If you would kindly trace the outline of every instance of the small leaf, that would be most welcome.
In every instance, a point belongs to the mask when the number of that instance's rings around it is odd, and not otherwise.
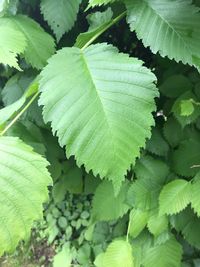
[[[179,179],[177,179],[173,181],[164,186],[160,194],[159,201],[159,211],[160,215],[166,214],[171,215],[177,213],[186,208],[189,203],[190,203],[191,197],[191,183],[185,180]]]
[[[187,116],[191,115],[194,111],[194,106],[191,100],[182,100],[180,104],[181,114],[181,116]]]
[[[129,222],[129,233],[131,237],[136,238],[141,232],[145,227],[148,221],[149,215],[149,213],[148,212],[137,209],[132,209],[130,213]]]

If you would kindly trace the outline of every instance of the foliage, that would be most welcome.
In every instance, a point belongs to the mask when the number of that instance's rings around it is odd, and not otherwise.
[[[132,267],[167,267],[198,266],[200,259],[199,253],[200,245],[199,231],[200,223],[200,133],[200,51],[199,47],[200,25],[199,1],[185,0],[62,0],[58,1],[46,0],[4,0],[0,5],[0,170],[0,255],[15,251],[19,240],[28,240],[35,220],[41,219],[44,209],[44,220],[36,230],[39,239],[45,240],[56,255],[47,265],[57,267],[63,266]]]

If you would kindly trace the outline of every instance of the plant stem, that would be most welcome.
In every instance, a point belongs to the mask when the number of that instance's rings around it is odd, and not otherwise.
[[[39,92],[37,92],[29,101],[24,107],[13,119],[0,134],[0,136],[3,136],[14,123],[15,125],[15,123],[23,114],[29,107],[37,97],[39,94]]]
[[[131,224],[131,220],[129,219],[128,227],[126,237],[126,241],[128,244],[129,240],[129,232]]]
[[[126,13],[126,11],[125,11],[111,21],[106,27],[105,25],[105,28],[100,31],[89,40],[81,49],[82,50],[84,50],[86,48],[92,43],[102,34],[108,29],[111,27],[123,18],[125,17]]]

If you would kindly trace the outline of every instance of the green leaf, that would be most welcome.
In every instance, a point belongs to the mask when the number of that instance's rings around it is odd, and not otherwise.
[[[48,66],[44,68],[41,74],[40,87],[41,91],[40,104],[44,105],[43,114],[45,122],[51,122],[53,132],[57,134],[61,146],[66,146],[66,152],[68,157],[74,154],[79,167],[84,163],[87,173],[92,169],[95,176],[99,174],[101,178],[106,177],[114,182],[116,190],[118,189],[126,174],[131,165],[140,154],[140,148],[144,146],[146,138],[149,138],[151,134],[151,127],[154,123],[151,112],[155,109],[154,99],[158,94],[157,90],[154,84],[155,77],[149,70],[142,66],[142,62],[134,58],[129,58],[126,54],[118,53],[117,49],[110,45],[104,43],[90,46],[83,51],[77,48],[65,48],[61,50],[49,60]]]
[[[200,196],[199,198],[200,194],[200,172],[198,172],[195,177],[194,180],[194,181],[191,186],[191,205],[192,207],[199,217],[200,217]]]
[[[17,55],[22,54],[25,50],[27,44],[25,36],[19,31],[16,29],[14,29],[8,25],[4,25],[0,23],[0,37],[1,35],[0,42],[0,63],[2,63],[11,67],[15,67],[16,69],[21,70],[18,64],[17,59]],[[1,17],[0,20],[1,22]]]
[[[92,13],[87,16],[87,20],[90,26],[88,30],[89,31],[95,30],[96,29],[100,26],[101,26],[106,23],[110,22],[112,20],[113,14],[112,9],[110,7],[105,10],[106,11],[100,12],[96,12]]]
[[[132,31],[136,30],[137,37],[142,40],[144,45],[150,47],[153,53],[159,52],[162,57],[168,56],[170,59],[174,59],[178,62],[181,61],[186,64],[197,66],[199,65],[200,57],[199,45],[200,27],[199,29],[200,19],[199,8],[192,5],[191,1],[185,0],[181,1],[175,0],[172,2],[168,0],[163,0],[162,2],[154,0],[126,0],[126,4],[128,12],[127,19],[128,22]]]
[[[158,215],[160,214],[154,213],[150,218],[148,221],[148,222],[147,226],[150,232],[156,237],[157,237],[161,234],[165,232],[168,228],[168,219],[166,215],[160,215],[162,216]]]
[[[185,180],[180,179],[176,179],[164,186],[160,194],[159,201],[159,212],[161,215],[166,214],[170,215],[175,214],[186,208],[189,203],[190,203],[191,195],[191,183]]]
[[[104,254],[102,262],[102,266],[100,265],[102,267],[109,267],[113,266],[118,267],[134,267],[132,251],[132,247],[131,246],[128,242],[121,240],[116,240],[111,243]]]
[[[198,168],[194,167],[197,165],[199,166],[200,160],[200,143],[195,140],[191,139],[190,139],[181,143],[177,150],[174,151],[172,155],[172,165],[175,172],[180,175],[187,177],[193,176],[198,172]]]
[[[180,104],[181,114],[181,116],[189,116],[193,113],[195,109],[193,104],[191,100],[190,99],[188,100],[182,100]]]
[[[169,172],[168,166],[163,162],[159,160],[154,159],[148,156],[145,156],[139,160],[135,167],[136,177],[138,178],[130,187],[128,191],[127,199],[127,203],[132,206],[144,210],[151,210],[157,208],[159,195],[160,192]]]
[[[111,3],[117,0],[89,0],[89,7],[99,6],[109,4],[107,3]]]
[[[146,147],[147,151],[148,151],[153,154],[160,156],[166,156],[169,150],[169,146],[168,144],[163,137],[161,131],[160,132],[159,128],[153,128],[152,132],[152,136],[151,137],[147,142]]]
[[[60,252],[54,256],[53,267],[71,267],[72,256],[71,253],[69,246],[69,244],[65,244]]]
[[[112,183],[108,181],[104,181],[98,186],[93,199],[93,204],[92,215],[93,221],[104,221],[115,220],[121,217],[128,211],[129,207],[125,202],[127,192],[129,185],[127,182],[123,183],[119,192],[117,196],[115,196],[115,195]]]
[[[146,255],[144,261],[144,267],[153,267],[157,266],[162,267],[180,267],[182,254],[182,248],[180,244],[175,239],[171,239],[160,245],[156,245],[148,250],[147,249]]]
[[[193,85],[192,84],[190,80],[185,76],[180,74],[174,74],[176,75],[172,75],[166,79],[164,81],[159,87],[160,90],[162,94],[170,98],[176,98],[187,91],[189,91],[191,90]]]
[[[23,35],[27,44],[26,48],[24,52],[24,56],[27,63],[31,64],[33,68],[39,69],[43,68],[46,64],[47,63],[47,59],[54,53],[54,42],[53,38],[42,29],[39,24],[30,18],[24,15],[15,15],[17,16],[13,16],[0,18],[0,25],[2,25],[19,32]],[[14,37],[12,35],[12,41]]]
[[[32,225],[33,221],[42,218],[42,213],[43,209],[42,205],[48,198],[48,191],[47,186],[51,185],[51,179],[47,169],[48,162],[38,154],[32,151],[32,148],[25,144],[17,138],[11,137],[0,137],[0,167],[1,171],[0,176],[0,201],[1,205],[0,214],[0,256],[5,252],[10,252],[14,250],[21,239],[27,239]]]
[[[165,123],[163,129],[163,133],[165,137],[168,142],[172,147],[176,147],[180,142],[183,136],[183,133],[182,128],[179,122],[173,117],[169,117]]]
[[[181,232],[186,241],[193,246],[199,249],[200,249],[199,228],[200,230],[200,220],[193,212],[190,208],[188,208],[186,209],[180,213],[172,217],[171,220],[172,226],[179,232]]]
[[[26,99],[33,95],[37,93],[38,88],[38,84],[37,81],[34,81],[28,88],[25,92],[21,97],[20,99],[19,99],[15,102],[9,105],[2,109],[0,109],[0,125],[2,125],[7,121],[13,116],[15,112],[22,108],[22,107],[26,101]]]
[[[41,3],[41,12],[44,16],[44,18],[48,23],[55,34],[58,42],[64,34],[65,33],[69,31],[73,27],[77,17],[77,14],[79,10],[79,5],[81,1],[82,0],[62,0],[58,2],[54,0],[42,0]]]
[[[148,221],[149,215],[149,213],[148,212],[137,209],[132,209],[130,213],[129,222],[129,229],[128,233],[129,233],[131,237],[136,238],[142,231],[145,227]]]

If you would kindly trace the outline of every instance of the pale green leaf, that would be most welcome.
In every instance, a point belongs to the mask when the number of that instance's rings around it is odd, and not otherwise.
[[[159,216],[159,214],[155,213],[149,218],[147,226],[149,230],[153,235],[157,237],[158,236],[164,232],[168,229],[168,219],[166,215],[163,215]]]
[[[59,253],[54,256],[53,267],[71,267],[72,257],[71,252],[69,246],[70,245],[66,243],[62,248],[62,249]]]
[[[124,177],[131,165],[140,154],[140,148],[144,147],[146,138],[149,138],[151,134],[151,127],[154,123],[151,112],[155,109],[154,99],[158,94],[157,90],[154,84],[155,77],[149,70],[142,66],[142,62],[134,58],[129,58],[127,54],[118,53],[117,49],[110,45],[104,43],[90,46],[84,50],[76,48],[65,48],[57,52],[57,54],[50,59],[48,64],[41,73],[40,88],[41,89],[40,104],[44,105],[43,114],[45,122],[51,122],[53,132],[57,134],[61,146],[66,146],[66,150],[67,156],[75,155],[78,166],[84,164],[87,172],[92,170],[95,176],[99,174],[101,178],[106,177],[114,182],[116,190],[118,189]]]
[[[122,240],[115,240],[117,241],[113,241],[108,247],[103,257],[102,267],[109,267],[113,266],[118,267],[134,267],[134,262],[132,253],[132,249],[131,245],[127,242]]]
[[[42,0],[41,3],[41,11],[44,16],[44,18],[48,23],[55,34],[58,42],[60,40],[62,36],[72,28],[76,20],[79,7],[81,0],[62,0],[58,2],[54,0]]]
[[[97,189],[94,196],[93,201],[92,217],[94,221],[106,221],[118,219],[120,217],[121,217],[128,211],[129,207],[125,202],[127,192],[129,185],[127,182],[123,183],[117,196],[115,196],[114,189],[112,183],[108,181],[103,181],[97,188]]]
[[[4,17],[0,18],[0,25],[4,25],[9,28],[15,30],[19,31],[24,37],[27,44],[26,48],[23,54],[24,54],[25,60],[33,66],[31,67],[37,68],[35,69],[40,69],[46,65],[47,61],[47,60],[54,52],[54,41],[52,37],[41,28],[39,24],[30,18],[24,15],[15,15],[17,16]],[[14,37],[12,36],[11,44],[15,44],[13,42]]]
[[[110,7],[105,10],[106,11],[100,12],[96,12],[92,13],[87,16],[87,20],[90,26],[88,30],[89,31],[91,31],[98,28],[100,26],[101,26],[106,23],[110,22],[112,20],[113,14],[112,9]]]
[[[109,4],[107,3],[111,3],[117,0],[89,0],[89,7],[99,6]]]
[[[193,104],[191,100],[189,99],[187,100],[182,100],[180,104],[181,114],[181,116],[187,116],[191,115],[194,111],[195,109]]]
[[[158,206],[158,200],[159,194],[166,179],[169,173],[169,169],[167,165],[163,162],[155,159],[149,156],[145,156],[138,161],[135,167],[135,171],[137,179],[130,187],[128,192],[127,199],[128,204],[134,207],[144,210],[150,210]]]
[[[48,162],[38,154],[32,151],[32,148],[25,144],[17,138],[11,137],[0,137],[0,167],[1,171],[0,176],[0,201],[1,205],[0,214],[0,256],[6,251],[9,252],[14,250],[20,240],[28,238],[33,221],[42,218],[42,213],[43,209],[42,205],[48,198],[48,191],[47,186],[51,185],[51,179],[47,169]]]
[[[149,213],[148,212],[137,209],[132,209],[130,213],[129,221],[129,225],[128,232],[130,235],[130,236],[134,238],[138,236],[145,227],[148,221],[149,215]]]
[[[199,41],[200,43],[200,19],[199,8],[195,7],[190,0],[181,0],[183,1],[175,0],[171,1],[167,0],[157,1],[159,0],[126,0],[126,4],[128,12],[127,20],[132,31],[136,31],[138,38],[142,40],[145,46],[150,46],[153,53],[159,52],[163,57],[167,56],[171,59],[175,59],[177,62],[181,61],[185,64],[187,63],[191,65],[199,66],[200,58]]]
[[[160,245],[156,245],[148,250],[147,251],[144,260],[144,264],[143,262],[144,267],[153,267],[157,266],[162,267],[180,267],[182,254],[183,253],[181,245],[173,238]]]
[[[25,51],[27,44],[27,42],[25,36],[18,30],[13,28],[8,25],[4,25],[0,22],[0,37],[1,35],[0,42],[0,63],[2,63],[5,65],[9,65],[10,67],[14,67],[19,70],[21,70],[18,64],[17,59],[17,55],[21,54]],[[1,17],[0,20],[1,22]]]
[[[175,214],[186,208],[189,203],[190,203],[191,195],[191,183],[185,180],[181,179],[176,179],[169,183],[164,186],[160,194],[159,201],[159,212],[161,215],[166,214],[170,215]]]

